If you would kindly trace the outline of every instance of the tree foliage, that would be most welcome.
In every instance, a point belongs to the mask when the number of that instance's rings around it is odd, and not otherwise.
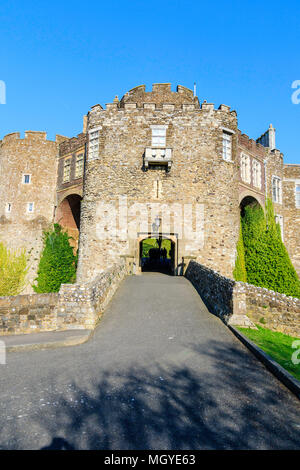
[[[8,296],[17,295],[21,293],[25,286],[26,282],[26,275],[28,271],[27,264],[27,258],[25,250],[10,250],[2,243],[0,243],[0,296]]]
[[[249,206],[245,207],[245,212],[242,218],[242,230],[245,254],[245,263],[248,282],[257,286],[264,287],[277,292],[300,298],[300,282],[296,272],[292,264],[287,251],[281,238],[280,226],[276,223],[272,201],[269,198],[266,203],[266,217],[261,206]]]
[[[59,224],[54,224],[53,229],[44,232],[44,245],[43,250],[39,264],[38,273],[36,280],[36,285],[33,286],[35,292],[39,293],[58,292],[62,283],[67,283],[74,282],[76,275],[76,265],[77,259],[73,252],[73,249],[69,241],[71,237],[65,232]]]

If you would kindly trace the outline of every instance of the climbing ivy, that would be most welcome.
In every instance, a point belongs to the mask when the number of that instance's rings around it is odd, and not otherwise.
[[[280,226],[276,223],[275,218],[273,204],[271,200],[267,198],[266,205],[266,217],[261,206],[249,206],[245,207],[242,219],[242,229],[245,257],[245,264],[247,276],[247,282],[254,285],[267,288],[284,294],[300,298],[300,282],[296,272],[292,264],[287,251],[281,239]]]
[[[247,276],[245,263],[244,242],[243,244],[242,226],[240,222],[240,230],[239,237],[237,245],[237,255],[236,260],[235,267],[233,272],[234,278],[237,281],[247,282]]]

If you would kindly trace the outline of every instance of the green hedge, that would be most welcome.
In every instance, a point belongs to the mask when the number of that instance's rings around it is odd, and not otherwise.
[[[36,280],[36,285],[33,286],[35,292],[40,293],[58,292],[60,288],[61,284],[75,282],[76,270],[77,257],[73,254],[73,249],[69,242],[70,238],[67,233],[62,228],[59,224],[54,224],[53,229],[44,232],[44,247],[39,264],[38,273]]]
[[[279,224],[276,224],[272,201],[268,199],[266,203],[266,217],[263,210],[260,206],[249,206],[245,207],[244,214],[242,218],[242,229],[245,257],[245,262],[247,277],[247,282],[262,287],[284,294],[300,298],[300,282],[296,272],[292,264],[287,251],[281,239],[280,228]]]

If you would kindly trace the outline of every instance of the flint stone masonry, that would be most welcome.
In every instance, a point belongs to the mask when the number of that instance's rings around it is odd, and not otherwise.
[[[0,297],[0,335],[19,334],[25,334],[35,332],[56,330],[56,318],[57,320],[56,307],[58,302],[59,294],[54,293],[50,294],[43,294],[23,295],[7,297]]]
[[[63,329],[93,329],[116,290],[120,283],[127,274],[125,260],[122,261],[104,272],[99,274],[92,282],[84,284],[63,285],[61,289],[57,311],[57,327]]]
[[[125,260],[122,260],[119,264],[98,275],[94,281],[84,285],[77,284],[69,285],[62,285],[61,289],[59,293],[46,294],[22,295],[11,297],[0,297],[0,335],[25,334],[35,332],[64,330],[75,329],[93,329],[113,295],[118,286],[127,273]]]
[[[185,274],[197,290],[210,312],[221,318],[225,323],[239,326],[252,327],[256,324],[260,324],[274,331],[282,332],[293,336],[300,337],[300,299],[294,298],[246,283],[234,281],[221,275],[217,272],[205,267],[194,261],[190,261]]]

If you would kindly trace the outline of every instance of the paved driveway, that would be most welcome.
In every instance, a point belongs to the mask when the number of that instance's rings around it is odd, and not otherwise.
[[[74,448],[79,449],[300,449],[300,426],[299,401],[259,363],[218,319],[209,313],[191,284],[184,278],[166,276],[161,274],[148,273],[141,276],[128,277],[122,284],[109,306],[92,339],[84,345],[53,350],[9,354],[7,366],[0,366],[1,413],[0,420],[0,449]]]

